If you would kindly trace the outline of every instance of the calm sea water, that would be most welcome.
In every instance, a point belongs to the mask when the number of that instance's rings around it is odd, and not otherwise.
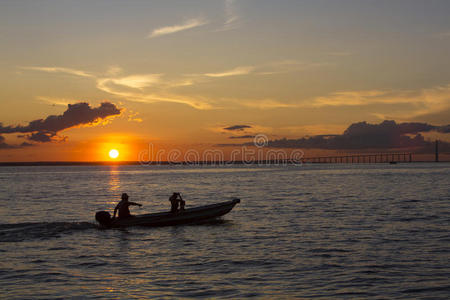
[[[272,298],[281,299],[304,298],[418,298],[449,299],[450,292],[450,164],[413,164],[266,166],[198,167],[190,166],[112,166],[0,167],[0,299],[151,298]],[[219,221],[201,225],[101,230],[95,226],[94,215],[97,210],[112,210],[122,192],[128,192],[131,200],[144,204],[143,209],[133,208],[135,214],[169,210],[168,196],[175,191],[181,191],[189,207],[241,198],[241,203]]]

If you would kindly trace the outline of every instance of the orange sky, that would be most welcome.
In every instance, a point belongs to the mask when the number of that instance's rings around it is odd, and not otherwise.
[[[126,7],[109,1],[85,2],[26,2],[4,1],[0,3],[0,54],[1,59],[0,120],[3,131],[0,142],[0,161],[31,161],[64,160],[85,161],[108,160],[108,151],[115,147],[120,153],[118,160],[136,160],[149,143],[160,149],[216,149],[215,144],[252,142],[252,138],[233,139],[229,137],[263,134],[270,139],[295,138],[320,134],[341,134],[350,124],[363,121],[378,123],[388,119],[403,122],[423,122],[437,126],[449,124],[450,117],[450,5],[448,1],[434,1],[430,5],[420,1],[379,1],[375,2],[335,1],[286,1],[275,5],[270,1],[225,1],[173,2],[168,1],[131,2]],[[38,133],[52,135],[52,142],[30,140],[31,132],[10,132],[11,128],[54,115],[62,115],[70,104],[87,102],[93,110],[106,100],[122,110],[103,124],[67,127],[53,135],[43,131]],[[448,135],[428,132],[425,137],[449,140]],[[233,125],[249,125],[243,130],[223,130]],[[23,141],[34,146],[21,147]]]

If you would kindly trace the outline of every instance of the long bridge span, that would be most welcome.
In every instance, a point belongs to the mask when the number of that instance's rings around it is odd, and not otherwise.
[[[408,152],[398,152],[394,153],[383,153],[361,154],[343,155],[331,156],[309,157],[305,157],[301,159],[303,163],[385,163],[408,162],[412,162],[412,153]]]

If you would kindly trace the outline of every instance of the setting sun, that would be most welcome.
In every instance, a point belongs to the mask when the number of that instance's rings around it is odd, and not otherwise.
[[[114,159],[118,157],[119,155],[119,151],[115,149],[112,149],[109,151],[109,155],[111,159],[112,158]]]

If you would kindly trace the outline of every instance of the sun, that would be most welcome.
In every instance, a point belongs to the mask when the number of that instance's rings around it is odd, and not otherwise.
[[[118,157],[119,155],[119,151],[115,149],[111,149],[109,152],[109,154],[110,158],[114,159]]]

